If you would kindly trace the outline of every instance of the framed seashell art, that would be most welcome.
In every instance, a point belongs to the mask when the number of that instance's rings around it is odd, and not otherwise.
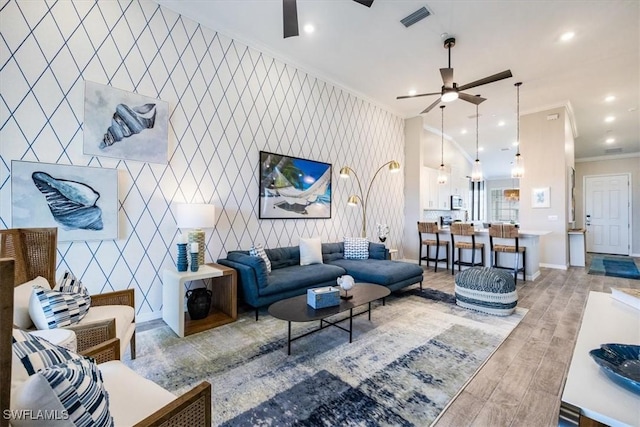
[[[109,157],[153,163],[168,164],[168,120],[169,114],[167,102],[85,80],[85,99],[83,133],[83,153],[87,155]]]
[[[118,169],[111,169],[12,160],[11,165],[12,228],[44,227],[58,227],[58,241],[110,240],[118,238]]]

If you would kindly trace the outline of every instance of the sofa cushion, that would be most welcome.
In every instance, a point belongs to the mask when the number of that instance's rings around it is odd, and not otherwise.
[[[323,243],[322,246],[323,262],[327,263],[336,259],[344,259],[344,242],[337,242],[335,243]]]
[[[271,249],[264,249],[267,255],[271,261],[272,265],[272,270],[276,269],[283,268],[300,264],[300,254],[298,245],[291,247],[283,247]]]
[[[65,413],[68,419],[57,419],[55,423],[47,423],[47,425],[66,426],[113,426],[114,422],[109,412],[109,398],[104,386],[100,372],[96,364],[88,359],[83,358],[70,361],[43,369],[31,376],[23,383],[15,396],[15,401],[11,401],[11,409],[19,411],[29,411],[35,414],[45,411],[60,416]],[[27,418],[11,420],[14,427],[30,426],[42,426],[42,420],[32,419]]]
[[[77,324],[84,325],[94,322],[111,319],[115,319],[116,325],[116,338],[120,339],[121,348],[124,352],[127,343],[126,336],[129,329],[134,319],[135,315],[134,309],[127,305],[106,305],[102,306],[92,306],[87,315]]]
[[[387,258],[387,250],[384,244],[379,243],[369,242],[369,259],[386,260]]]
[[[44,288],[50,288],[48,281],[43,277],[39,276],[34,279],[18,286],[14,288],[14,308],[13,323],[20,328],[25,329],[29,329],[34,325],[29,313],[29,303],[32,292],[34,286],[38,286]]]
[[[322,264],[313,264],[304,266],[293,266],[286,268],[273,270],[268,280],[268,287],[259,290],[259,295],[272,295],[295,289],[311,288],[326,282],[335,280],[346,272],[344,269],[334,265]]]
[[[344,259],[332,261],[330,264],[344,268],[349,275],[353,276],[356,282],[365,282],[383,285],[388,285],[399,282],[419,276],[423,274],[422,268],[417,265],[398,261],[368,259],[366,260],[351,260]]]
[[[227,254],[227,259],[234,262],[249,266],[255,271],[258,287],[262,288],[267,286],[268,282],[267,282],[269,273],[267,271],[266,265],[264,261],[261,257],[254,257],[240,251],[232,251]],[[275,268],[272,262],[272,272],[274,267]]]
[[[35,325],[39,329],[49,329],[73,325],[79,322],[88,313],[91,303],[91,297],[84,293],[72,294],[39,287],[34,287],[30,298],[29,307],[29,314]]]
[[[344,237],[344,259],[362,260],[369,258],[369,243],[366,238],[358,237]]]
[[[174,395],[157,384],[139,375],[119,361],[110,361],[99,365],[106,390],[109,394],[110,406],[110,411],[116,426],[131,426],[141,421],[149,415],[176,399]],[[132,397],[131,389],[136,391],[135,398]]]
[[[315,238],[300,238],[299,241],[300,265],[320,264],[323,263],[322,254],[322,244],[320,236]]]
[[[267,273],[271,273],[271,263],[262,245],[261,244],[257,244],[252,246],[249,251],[250,256],[259,257],[263,259],[265,263]]]

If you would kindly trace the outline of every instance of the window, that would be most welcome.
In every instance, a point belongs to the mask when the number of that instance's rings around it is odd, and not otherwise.
[[[490,222],[518,222],[519,214],[519,201],[505,198],[504,193],[505,188],[493,188],[490,192],[490,203],[489,218]]]
[[[485,181],[479,182],[470,182],[470,198],[471,202],[470,205],[471,215],[470,217],[471,221],[484,221],[485,205]]]

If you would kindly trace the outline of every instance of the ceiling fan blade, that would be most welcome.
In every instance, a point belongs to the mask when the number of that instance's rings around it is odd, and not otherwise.
[[[494,82],[511,77],[513,76],[510,70],[505,70],[505,71],[495,74],[473,82],[458,87],[458,91],[461,91],[486,84]]]
[[[374,0],[354,0],[354,1],[367,7],[371,7]]]
[[[453,69],[451,68],[441,68],[440,71],[442,78],[444,86],[448,88],[452,88],[453,86]]]
[[[459,92],[458,94],[459,98],[468,102],[470,102],[476,105],[478,105],[485,101],[486,99],[479,96],[475,96]]]
[[[427,93],[412,95],[399,96],[395,99],[403,99],[421,97],[426,96],[437,95],[441,95],[441,92],[437,92],[435,93]]]
[[[437,100],[426,108],[426,109],[421,112],[420,114],[424,114],[427,113],[441,102],[441,100],[440,98]]]
[[[283,22],[284,38],[286,38],[299,35],[298,24],[297,7],[296,0],[283,0]]]

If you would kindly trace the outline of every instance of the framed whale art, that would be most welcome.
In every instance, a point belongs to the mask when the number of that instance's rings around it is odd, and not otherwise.
[[[168,102],[129,92],[89,81],[85,81],[85,101],[83,131],[83,153],[87,155],[117,158],[121,159],[164,164],[168,164]]]
[[[111,169],[30,162],[13,160],[11,166],[12,228],[41,227],[58,227],[58,241],[68,241],[111,240],[118,238],[118,169]]]

